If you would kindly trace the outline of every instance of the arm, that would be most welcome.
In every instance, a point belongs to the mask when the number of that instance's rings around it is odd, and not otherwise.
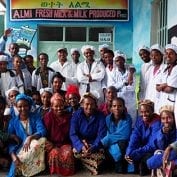
[[[108,126],[108,130],[107,134],[101,141],[104,146],[107,147],[118,142],[120,140],[128,140],[130,136],[131,131],[131,127],[132,123],[131,117],[127,117],[126,120],[120,120],[119,124],[115,132],[111,133],[109,133],[109,128]]]

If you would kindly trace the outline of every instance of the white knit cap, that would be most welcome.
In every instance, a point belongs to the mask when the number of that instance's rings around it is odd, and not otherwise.
[[[103,45],[99,45],[99,49],[98,49],[100,53],[101,48],[102,49],[109,49],[109,45],[107,44],[101,44]]]
[[[150,51],[149,47],[148,47],[144,45],[142,47],[141,45],[138,49],[138,52],[140,52],[140,50],[145,50],[149,52],[150,52]]]
[[[91,45],[86,45],[82,46],[81,51],[83,55],[85,51],[85,50],[89,49],[95,52],[95,47]]]
[[[151,52],[153,50],[157,50],[162,54],[164,54],[164,51],[162,47],[158,44],[155,44],[151,46],[150,51]]]
[[[53,94],[52,88],[47,87],[45,88],[41,88],[40,90],[40,94],[43,94],[44,92],[48,92],[52,94]]]
[[[63,50],[64,51],[67,53],[67,48],[63,47],[61,47],[57,49],[57,52],[59,52]]]
[[[71,54],[71,55],[75,52],[81,53],[80,52],[78,48],[71,48],[70,52]]]
[[[15,86],[5,92],[5,95],[8,99],[9,94],[11,91],[15,91],[19,92],[19,89]]]
[[[5,61],[3,62],[8,62],[8,59],[6,55],[0,55],[0,62]]]
[[[177,46],[174,44],[167,44],[165,47],[165,51],[167,49],[171,49],[175,51],[176,55],[177,53]]]
[[[127,60],[127,56],[122,52],[118,50],[117,49],[114,53],[114,58],[113,59],[115,62],[116,58],[121,57],[125,59],[125,62]]]

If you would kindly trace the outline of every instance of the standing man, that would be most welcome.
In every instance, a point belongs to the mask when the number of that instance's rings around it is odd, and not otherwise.
[[[72,66],[71,61],[70,63],[67,59],[68,53],[66,48],[59,48],[57,51],[58,60],[53,62],[54,63],[51,63],[50,67],[56,71],[56,72],[60,72],[64,77],[64,82],[62,88],[62,90],[66,90],[68,85],[71,84],[77,84],[77,79],[75,74],[74,69]]]
[[[81,49],[82,54],[85,59],[86,60],[82,62],[78,65],[77,72],[77,77],[79,84],[79,89],[81,97],[84,93],[89,92],[90,92],[93,94],[99,99],[99,103],[103,102],[104,100],[102,88],[102,81],[105,75],[105,68],[101,61],[95,61],[94,57],[95,53],[95,49],[93,46],[89,45],[84,45]]]

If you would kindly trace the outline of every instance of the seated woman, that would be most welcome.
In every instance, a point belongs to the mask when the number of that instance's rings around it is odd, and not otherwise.
[[[97,100],[95,96],[90,93],[85,93],[82,98],[81,101],[81,108],[80,108],[75,112],[74,113],[71,120],[70,133],[70,138],[72,142],[73,147],[73,151],[75,155],[75,157],[80,159],[84,166],[90,170],[92,174],[97,175],[101,163],[104,159],[105,158],[103,149],[102,148],[101,140],[106,134],[106,127],[105,118],[103,114],[99,111],[97,109]]]
[[[113,86],[111,86],[107,88],[105,94],[106,99],[105,103],[103,103],[99,106],[99,110],[102,111],[105,116],[109,115],[111,112],[111,104],[113,99],[117,97],[117,89]]]
[[[108,151],[109,153],[112,157],[115,163],[115,169],[116,173],[119,173],[126,172],[126,165],[124,157],[125,155],[125,151],[128,145],[128,142],[130,137],[132,122],[132,120],[129,114],[128,115],[125,107],[125,103],[123,99],[119,97],[117,98],[113,98],[111,105],[111,111],[112,113],[107,116],[106,119],[107,130],[107,134],[101,141],[103,145]]]
[[[16,104],[19,115],[12,117],[12,118],[9,123],[8,132],[10,134],[14,134],[20,138],[21,142],[21,143],[17,144],[11,143],[9,145],[9,152],[11,156],[12,160],[12,162],[9,173],[8,172],[8,177],[14,177],[18,174],[22,174],[24,176],[33,176],[37,174],[45,169],[45,164],[44,160],[45,154],[44,155],[45,140],[44,136],[46,135],[46,130],[40,117],[39,114],[34,113],[30,112],[31,105],[33,104],[31,97],[28,96],[24,94],[20,94],[16,96]]]
[[[45,114],[48,112],[49,112],[51,103],[50,104],[50,100],[52,96],[52,89],[47,87],[45,88],[41,88],[40,90],[40,94],[42,105],[36,109],[36,112],[40,114],[43,120]]]
[[[162,167],[163,164],[165,168],[167,162],[171,160],[176,160],[177,163],[177,153],[173,150],[175,150],[177,145],[176,140],[176,131],[174,113],[174,107],[170,105],[166,105],[162,107],[161,107],[160,111],[161,123],[162,124],[161,128],[156,134],[154,138],[153,145],[155,145],[157,150],[153,156],[147,160],[147,164],[148,168],[153,169],[157,169],[161,167]]]
[[[134,129],[130,137],[130,139],[128,147],[126,151],[125,159],[131,164],[134,164],[137,171],[139,171],[140,175],[146,175],[146,173],[149,173],[148,169],[146,165],[146,161],[149,157],[153,155],[154,151],[151,146],[151,142],[154,136],[160,128],[161,123],[160,122],[160,116],[154,113],[154,103],[149,100],[144,100],[140,102],[139,107],[139,111],[140,115],[137,119]]]
[[[69,131],[71,114],[67,113],[64,109],[65,103],[63,97],[57,93],[56,93],[52,96],[51,101],[51,110],[47,113],[45,115],[43,120],[47,130],[47,138],[48,140],[46,144],[47,158],[48,163],[50,171],[50,174],[54,174],[54,173],[65,176],[73,175],[75,171],[74,166],[74,158],[69,137]]]
[[[80,106],[80,102],[79,104],[80,98],[80,96],[78,87],[75,85],[69,85],[67,89],[65,97],[66,97],[66,102],[67,100],[68,105],[66,109],[69,113],[74,113]]]

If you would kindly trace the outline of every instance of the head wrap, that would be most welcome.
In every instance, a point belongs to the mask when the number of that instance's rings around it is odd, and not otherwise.
[[[165,105],[161,107],[159,111],[160,115],[163,111],[167,111],[173,113],[174,113],[174,106],[170,105]]]
[[[145,50],[149,52],[150,52],[150,51],[149,47],[148,47],[144,45],[138,48],[138,52],[140,52],[140,50]]]
[[[143,100],[139,102],[139,106],[145,105],[151,107],[154,111],[154,102],[153,102],[150,100]]]
[[[165,50],[170,49],[172,49],[177,55],[177,46],[174,44],[168,44],[165,46]]]
[[[15,86],[5,92],[6,97],[8,98],[8,96],[11,91],[15,91],[19,92],[19,89]]]
[[[67,88],[66,97],[68,97],[70,93],[71,94],[75,94],[78,98],[79,99],[80,99],[79,88],[75,85],[69,85]]]
[[[117,49],[114,53],[114,58],[113,59],[114,61],[119,57],[125,58],[124,59],[126,63],[127,57],[123,52],[122,52],[118,50]]]
[[[78,52],[80,55],[80,52],[78,48],[71,48],[70,52],[71,54],[71,56],[74,52]]]
[[[150,51],[151,52],[153,50],[157,50],[162,54],[164,54],[163,48],[158,44],[155,44],[151,46]]]
[[[6,55],[0,55],[0,62],[8,62],[8,59]]]
[[[52,94],[53,94],[52,88],[47,87],[45,88],[41,88],[40,91],[40,95],[44,93],[44,92],[48,92]]]
[[[99,49],[98,49],[100,53],[101,49],[109,49],[109,45],[107,44],[101,44],[103,45],[99,45]]]
[[[26,95],[27,94],[21,93],[17,95],[16,98],[16,103],[21,100],[23,100],[27,101],[30,107],[34,105],[34,103],[31,97]]]
[[[64,105],[64,100],[62,96],[58,93],[54,93],[50,100],[51,104],[52,103],[56,100],[63,103]]]

